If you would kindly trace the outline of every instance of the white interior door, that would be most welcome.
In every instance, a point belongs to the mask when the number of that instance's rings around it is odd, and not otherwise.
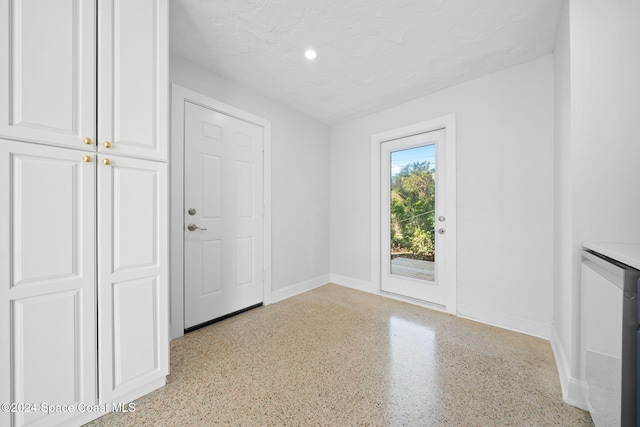
[[[447,237],[446,232],[447,200],[446,196],[445,149],[445,130],[437,130],[383,142],[381,148],[381,290],[444,306],[447,298],[445,274]]]
[[[185,160],[184,195],[185,199],[184,228],[185,250],[184,254],[185,288],[185,329],[186,329],[263,302],[263,128],[256,125],[189,102],[185,102]]]

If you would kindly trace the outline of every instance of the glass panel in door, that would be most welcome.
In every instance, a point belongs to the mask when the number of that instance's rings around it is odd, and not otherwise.
[[[412,148],[390,152],[390,237],[390,274],[431,282],[435,282],[435,264],[436,248],[434,232],[435,224],[436,198],[436,144],[430,144]]]

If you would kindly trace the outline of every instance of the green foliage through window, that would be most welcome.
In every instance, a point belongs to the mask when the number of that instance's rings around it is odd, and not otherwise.
[[[412,254],[419,258],[429,260],[434,260],[435,244],[434,228],[435,224],[435,170],[429,162],[417,162],[404,166],[400,172],[391,178],[391,254]]]

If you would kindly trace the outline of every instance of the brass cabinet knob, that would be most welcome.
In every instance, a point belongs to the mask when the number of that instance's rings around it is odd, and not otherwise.
[[[82,158],[83,161],[88,163],[92,161],[92,156],[88,155],[84,155]]]
[[[110,159],[106,158],[105,157],[102,161],[103,164],[106,165],[110,165],[111,163]]]
[[[93,142],[91,138],[87,137],[83,138],[83,143],[89,145],[93,144]]]
[[[112,147],[112,146],[111,142],[107,141],[106,140],[103,144],[104,148],[107,148],[108,149]]]

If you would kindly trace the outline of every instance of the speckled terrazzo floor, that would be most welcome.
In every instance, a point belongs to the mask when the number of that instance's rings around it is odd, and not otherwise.
[[[109,414],[89,424],[95,426],[201,426],[220,425],[243,426],[351,426],[592,426],[589,414],[562,402],[559,382],[549,343],[543,340],[458,318],[416,306],[334,285],[327,285],[290,299],[236,316],[191,333],[171,342],[171,372],[166,386],[136,401],[136,412],[124,414]]]

